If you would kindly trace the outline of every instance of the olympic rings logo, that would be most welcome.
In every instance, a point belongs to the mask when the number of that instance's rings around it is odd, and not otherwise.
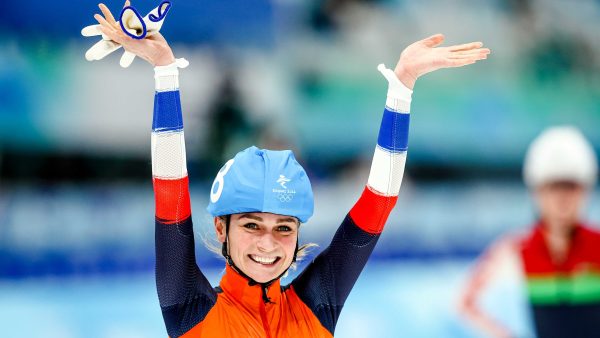
[[[280,202],[291,202],[294,196],[292,195],[294,194],[279,193],[278,196],[277,196]]]

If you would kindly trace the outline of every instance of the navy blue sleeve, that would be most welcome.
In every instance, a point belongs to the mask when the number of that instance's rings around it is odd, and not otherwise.
[[[328,247],[317,256],[291,284],[299,297],[313,312],[323,326],[333,334],[341,311],[348,296],[373,250],[380,235],[366,232],[359,228],[348,215],[341,224]]]
[[[164,224],[160,220],[156,220],[156,281],[160,305],[169,336],[174,338],[182,335],[204,319],[207,314],[216,302],[217,295],[206,278],[199,269],[195,259],[193,230],[191,218],[187,218],[184,222],[177,224]]]

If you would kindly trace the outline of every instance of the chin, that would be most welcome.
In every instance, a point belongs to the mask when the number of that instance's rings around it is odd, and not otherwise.
[[[573,217],[575,216],[568,215],[563,218],[563,222],[564,222],[570,225],[571,227],[577,224],[578,222],[578,217]]]
[[[265,283],[273,280],[277,278],[283,271],[280,271],[280,269],[275,270],[271,271],[259,271],[259,269],[255,269],[251,268],[246,270],[249,272],[245,272],[247,275],[255,281],[259,283]]]
[[[565,213],[563,214],[555,215],[554,219],[556,219],[559,223],[564,225],[565,226],[571,227],[577,223],[579,218],[575,215],[570,214],[572,213]]]
[[[263,274],[255,274],[253,275],[249,275],[252,279],[259,283],[264,283],[269,282],[275,279],[280,275],[278,274],[267,275]]]
[[[244,273],[257,282],[262,283],[268,282],[273,280],[280,276],[285,270],[286,261],[285,257],[278,256],[276,260],[271,264],[261,264],[255,260],[252,259],[250,254],[244,260],[245,265],[243,268]]]

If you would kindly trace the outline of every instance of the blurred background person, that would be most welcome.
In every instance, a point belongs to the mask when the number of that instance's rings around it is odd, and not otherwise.
[[[530,230],[524,235],[508,235],[492,244],[479,260],[472,275],[462,300],[462,308],[466,316],[477,326],[490,337],[519,337],[514,332],[488,314],[479,304],[487,285],[499,274],[507,271],[507,266],[520,270],[512,275],[522,274],[536,332],[538,338],[567,337],[600,337],[598,326],[600,318],[600,232],[587,226],[583,214],[588,197],[596,182],[598,172],[596,156],[592,147],[577,128],[567,126],[548,128],[531,143],[525,159],[523,173],[524,179],[535,202],[537,218]]]

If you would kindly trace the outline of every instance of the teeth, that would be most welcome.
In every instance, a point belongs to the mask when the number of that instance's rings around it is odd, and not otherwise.
[[[276,259],[276,257],[264,257],[253,255],[251,255],[251,258],[255,261],[262,264],[272,264]]]

